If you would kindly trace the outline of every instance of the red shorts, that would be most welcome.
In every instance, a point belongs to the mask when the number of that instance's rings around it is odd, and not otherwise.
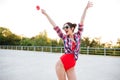
[[[63,64],[65,71],[66,71],[71,68],[75,66],[76,62],[75,57],[74,59],[74,54],[65,54],[60,57],[60,58]]]

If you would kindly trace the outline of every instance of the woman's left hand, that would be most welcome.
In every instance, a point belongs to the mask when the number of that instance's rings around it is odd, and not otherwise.
[[[93,3],[89,1],[88,2],[86,8],[87,9],[93,6]]]

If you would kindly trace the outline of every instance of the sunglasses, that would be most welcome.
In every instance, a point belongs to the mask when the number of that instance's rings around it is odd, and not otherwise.
[[[66,23],[63,27],[63,29],[67,29],[71,27],[67,24]]]

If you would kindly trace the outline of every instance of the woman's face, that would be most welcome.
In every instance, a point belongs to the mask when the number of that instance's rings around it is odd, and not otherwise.
[[[70,26],[66,24],[65,24],[63,28],[64,32],[65,30],[66,35],[70,35],[74,33],[73,32],[74,27],[72,28],[70,28]]]

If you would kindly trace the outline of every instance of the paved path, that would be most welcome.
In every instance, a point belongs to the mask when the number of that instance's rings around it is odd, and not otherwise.
[[[42,52],[23,51],[9,50],[0,50],[0,80],[57,80],[56,74],[55,71],[55,64],[56,62],[62,54],[54,54]],[[77,80],[120,80],[120,57],[101,56],[86,55],[79,55],[79,60],[77,61],[76,70]]]

